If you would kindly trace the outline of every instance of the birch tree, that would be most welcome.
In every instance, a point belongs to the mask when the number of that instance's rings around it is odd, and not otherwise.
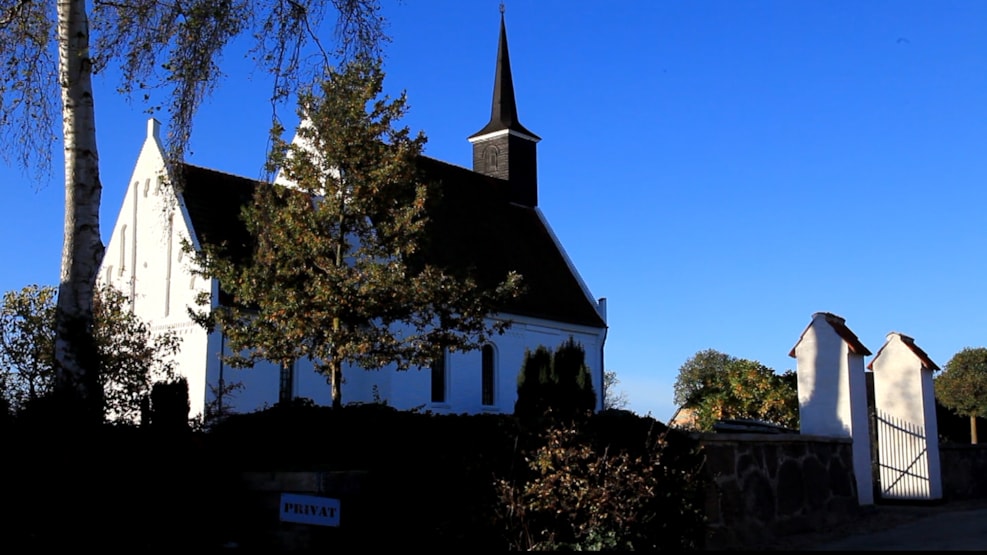
[[[63,242],[54,345],[55,387],[63,408],[90,423],[101,421],[102,405],[98,359],[93,339],[93,304],[96,273],[104,252],[100,233],[99,210],[101,193],[92,74],[112,68],[119,69],[121,94],[140,94],[148,101],[157,93],[168,99],[170,163],[181,162],[198,106],[221,81],[220,56],[235,37],[248,33],[257,39],[252,51],[259,65],[272,73],[272,105],[276,106],[302,82],[323,72],[332,60],[368,52],[377,54],[387,41],[377,0],[190,0],[186,1],[128,0],[57,0],[55,5],[37,0],[0,0],[0,56],[4,70],[0,78],[0,133],[7,162],[18,162],[38,177],[50,171],[53,149],[60,142],[63,149],[65,197]],[[329,13],[338,16],[331,49],[318,32]],[[59,113],[63,122],[59,131],[55,123]]]

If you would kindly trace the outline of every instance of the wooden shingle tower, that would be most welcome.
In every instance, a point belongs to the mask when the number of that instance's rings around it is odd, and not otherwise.
[[[490,121],[479,131],[468,138],[473,146],[473,170],[482,174],[509,181],[512,201],[526,206],[537,207],[537,165],[536,146],[540,138],[519,123],[508,49],[503,3],[501,7],[500,31]]]

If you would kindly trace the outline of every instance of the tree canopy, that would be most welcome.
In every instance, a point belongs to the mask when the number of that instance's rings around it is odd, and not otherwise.
[[[126,297],[115,289],[104,287],[97,291],[94,334],[100,365],[100,382],[106,402],[104,416],[107,421],[136,423],[140,415],[142,400],[149,395],[154,384],[174,378],[173,357],[179,346],[179,339],[173,332],[152,333],[149,326],[129,310]],[[1,393],[14,412],[23,412],[45,400],[52,394],[54,385],[54,364],[52,346],[55,333],[55,307],[57,292],[55,287],[32,285],[5,293],[0,308],[0,375],[5,386]]]
[[[244,352],[230,362],[248,366],[260,358],[287,364],[305,357],[331,380],[333,405],[341,406],[342,367],[348,363],[373,370],[393,363],[399,369],[425,367],[445,350],[478,349],[491,334],[502,332],[510,322],[489,323],[486,318],[496,306],[519,292],[520,275],[508,273],[496,287],[483,290],[470,275],[452,274],[421,256],[429,215],[427,208],[441,193],[438,184],[426,181],[416,165],[426,138],[396,124],[407,113],[405,94],[393,99],[382,95],[384,76],[379,59],[357,57],[329,71],[320,86],[299,95],[299,125],[295,142],[286,143],[276,129],[271,166],[280,170],[281,185],[260,186],[242,214],[248,231],[256,242],[250,260],[236,260],[220,246],[208,245],[196,255],[203,275],[216,278],[236,302],[212,311],[206,325],[219,324],[234,352]]]
[[[944,366],[943,370],[934,380],[935,395],[942,404],[960,416],[970,417],[971,443],[978,443],[976,419],[987,415],[987,347],[967,347],[956,353]]]
[[[675,385],[675,399],[682,407],[691,410],[694,418],[694,426],[701,430],[711,430],[716,421],[723,419],[756,419],[794,429],[798,429],[797,375],[791,370],[779,375],[773,370],[756,361],[738,358],[709,349],[699,352],[684,363],[679,372]]]

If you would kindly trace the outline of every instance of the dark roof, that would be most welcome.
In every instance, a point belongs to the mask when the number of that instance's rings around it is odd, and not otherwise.
[[[509,56],[504,16],[502,10],[501,14],[500,31],[491,113],[491,119],[485,127],[470,137],[470,139],[487,134],[504,130],[510,130],[522,133],[537,140],[541,139],[519,123]]]
[[[826,312],[813,314],[813,320],[815,320],[815,316],[820,315],[824,316],[825,320],[847,344],[851,352],[863,356],[871,355],[871,352],[862,344],[858,338],[845,324],[845,319],[837,315]],[[811,326],[811,322],[800,336],[799,340],[789,353],[790,358],[796,356],[795,349]]]
[[[180,186],[182,199],[192,224],[195,237],[202,244],[210,244],[225,247],[234,260],[246,260],[249,256],[252,245],[240,216],[241,209],[252,200],[255,187],[263,182],[188,164],[182,164]]]
[[[924,368],[935,371],[940,369],[931,359],[924,350],[923,350],[914,343],[914,339],[906,335],[892,331],[888,338],[889,341],[891,335],[897,335],[908,348],[918,357]],[[888,342],[887,340],[878,351],[866,368],[873,370],[874,363],[881,355]]]
[[[483,285],[491,286],[503,280],[509,271],[521,273],[524,290],[521,296],[501,308],[502,312],[596,327],[605,327],[605,323],[591,300],[584,293],[580,283],[535,208],[509,202],[509,182],[477,173],[467,169],[423,156],[418,159],[426,179],[440,183],[441,199],[429,212],[430,230],[424,252],[429,262],[456,271],[468,271]],[[255,187],[263,182],[185,164],[182,195],[196,238],[203,244],[224,245],[237,260],[249,257],[252,243],[240,218],[240,208],[250,201]]]

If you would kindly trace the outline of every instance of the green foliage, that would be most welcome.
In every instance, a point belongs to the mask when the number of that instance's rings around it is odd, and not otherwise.
[[[977,443],[976,422],[977,417],[987,416],[987,348],[979,347],[975,348],[967,347],[955,354],[945,365],[942,372],[934,380],[935,397],[946,407],[959,415],[969,417],[971,429],[971,443]]]
[[[716,385],[720,379],[720,375],[724,373],[728,364],[732,358],[728,355],[712,349],[707,349],[696,353],[681,366],[674,387],[674,402],[680,406],[688,406],[696,404],[698,398],[702,396],[704,391]]]
[[[6,399],[14,410],[19,410],[51,391],[54,379],[53,358],[54,348],[55,288],[30,285],[19,291],[5,292],[0,310],[0,370],[4,375],[5,386],[4,391]]]
[[[359,57],[328,73],[319,90],[300,93],[298,140],[287,144],[276,131],[269,163],[290,186],[261,186],[243,215],[248,231],[256,242],[250,261],[238,261],[220,246],[207,244],[197,256],[204,276],[216,278],[237,303],[217,309],[207,316],[222,327],[233,352],[244,353],[230,362],[248,366],[261,359],[287,364],[305,357],[331,379],[333,407],[341,406],[342,367],[345,363],[376,370],[392,363],[399,369],[425,367],[445,349],[464,350],[479,348],[492,333],[501,333],[508,323],[489,324],[484,320],[494,307],[516,293],[519,277],[511,274],[493,289],[481,289],[470,276],[454,275],[419,258],[428,218],[426,207],[439,193],[438,185],[424,181],[416,166],[426,138],[394,126],[406,113],[406,95],[393,99],[382,95],[384,77],[380,61]]]
[[[752,419],[765,421],[798,430],[798,406],[797,375],[791,371],[778,375],[771,369],[756,361],[736,358],[710,349],[698,353],[682,366],[675,385],[676,401],[692,412],[693,420],[691,427],[708,432],[719,419]]]
[[[527,349],[518,378],[517,395],[514,414],[522,418],[538,418],[550,412],[553,417],[570,419],[593,411],[596,407],[596,396],[588,366],[585,363],[585,350],[571,336],[552,352],[546,347],[540,344],[533,352]]]
[[[179,338],[173,333],[152,333],[148,324],[142,321],[128,309],[126,296],[110,287],[98,288],[94,307],[95,323],[93,335],[97,348],[100,368],[99,379],[105,401],[104,416],[109,421],[136,422],[140,414],[142,399],[148,395],[154,382],[174,377],[173,358],[179,347]],[[23,411],[51,394],[54,386],[54,352],[56,291],[55,287],[31,285],[20,290],[7,292],[0,307],[0,362],[4,385],[2,390],[7,402],[17,412]]]
[[[641,442],[646,448],[637,453],[615,447],[608,441],[596,446],[588,435],[573,427],[553,427],[545,432],[540,446],[524,457],[529,466],[521,479],[499,479],[495,483],[499,497],[499,518],[504,528],[511,550],[554,551],[696,549],[702,545],[703,516],[698,503],[700,488],[700,459],[693,458],[690,465],[677,467],[666,464],[664,454],[668,445],[664,433]]]

